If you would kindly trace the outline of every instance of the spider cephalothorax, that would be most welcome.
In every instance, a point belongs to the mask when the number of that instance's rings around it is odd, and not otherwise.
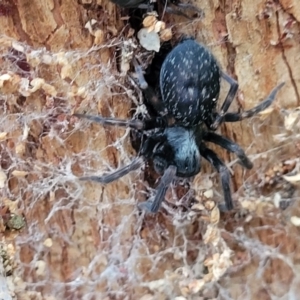
[[[82,180],[92,180],[103,183],[109,183],[139,168],[148,160],[152,160],[156,171],[162,176],[153,199],[147,201],[142,207],[151,212],[157,212],[168,188],[175,176],[184,177],[191,177],[200,172],[202,157],[209,161],[220,174],[227,209],[233,209],[233,204],[230,189],[230,173],[221,159],[210,149],[206,147],[205,142],[212,142],[237,155],[242,166],[248,169],[252,168],[252,163],[246,155],[241,147],[232,141],[214,132],[222,122],[235,122],[252,117],[272,104],[278,91],[284,84],[283,82],[275,88],[265,100],[255,107],[242,113],[227,113],[228,109],[233,100],[238,88],[237,82],[221,71],[213,55],[202,45],[191,39],[187,39],[178,44],[166,57],[161,67],[159,84],[161,96],[157,97],[149,86],[143,89],[147,99],[157,112],[157,116],[143,120],[123,120],[80,114],[74,116],[85,118],[106,125],[128,126],[133,129],[143,132],[144,138],[137,158],[130,164],[109,175],[83,177]],[[218,113],[216,109],[220,88],[220,81],[222,77],[231,85],[228,94]],[[136,70],[139,69],[135,62]]]

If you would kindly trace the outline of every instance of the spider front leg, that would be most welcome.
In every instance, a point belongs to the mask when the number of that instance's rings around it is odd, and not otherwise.
[[[80,180],[85,181],[93,181],[105,184],[107,184],[117,180],[122,177],[133,171],[138,169],[144,165],[144,159],[143,157],[139,157],[135,159],[130,163],[130,164],[121,168],[110,174],[105,175],[101,176],[91,176],[81,177]]]
[[[205,132],[203,135],[203,140],[214,143],[233,153],[237,155],[240,160],[240,162],[245,168],[250,169],[253,167],[253,164],[249,159],[242,148],[237,144],[227,138],[224,137],[213,132]]]
[[[135,74],[137,78],[138,84],[138,86],[141,88],[139,89],[146,90],[148,88],[149,88],[147,81],[145,80],[142,68],[135,57],[132,60],[133,65],[135,70]]]
[[[105,175],[101,176],[89,176],[81,177],[80,180],[85,181],[89,180],[101,183],[106,184],[110,183],[126,175],[132,171],[136,170],[143,166],[146,159],[151,159],[156,147],[164,141],[165,141],[165,136],[161,133],[157,133],[151,137],[151,136],[147,138],[145,142],[143,143],[138,157],[133,160],[130,164],[123,167],[110,174]],[[87,116],[92,118],[93,120],[99,117]],[[87,115],[82,115],[85,116]]]
[[[116,126],[124,127],[128,127],[133,129],[142,131],[157,128],[163,128],[167,126],[168,124],[168,119],[164,117],[157,117],[149,119],[141,120],[138,119],[128,120],[113,118],[108,118],[100,116],[96,116],[85,114],[78,114],[76,113],[72,115],[75,116],[79,118],[84,118],[96,123],[99,123],[103,125]]]
[[[148,212],[152,213],[156,213],[159,209],[161,207],[161,203],[164,201],[165,195],[176,174],[177,169],[176,166],[170,165],[165,171],[163,175],[160,180],[160,182],[156,190],[156,194],[155,194],[154,198],[148,200],[139,204],[139,208]]]
[[[233,205],[230,187],[230,175],[229,171],[223,161],[217,156],[215,152],[208,148],[202,143],[199,148],[202,156],[211,163],[220,175],[224,196],[225,201],[227,210],[229,210],[233,209]]]
[[[148,212],[155,213],[158,211],[163,201],[168,188],[175,176],[177,171],[177,167],[173,165],[168,166],[165,160],[158,160],[157,153],[158,155],[158,148],[167,142],[167,138],[164,132],[156,132],[153,136],[149,136],[144,143],[141,149],[140,154],[147,159],[155,159],[156,171],[161,174],[164,173],[160,180],[158,187],[156,188],[156,192],[155,196],[148,200],[144,202],[139,204],[139,208]]]

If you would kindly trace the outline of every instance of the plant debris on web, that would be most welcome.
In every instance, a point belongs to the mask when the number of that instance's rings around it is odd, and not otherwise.
[[[162,41],[163,42],[171,40],[172,36],[172,32],[170,28],[166,28],[166,23],[157,19],[158,16],[156,12],[150,12],[152,13],[148,13],[146,17],[144,18],[143,23],[144,28],[140,29],[140,30],[137,34],[140,43],[146,50],[151,51],[159,52],[160,48],[160,42]]]

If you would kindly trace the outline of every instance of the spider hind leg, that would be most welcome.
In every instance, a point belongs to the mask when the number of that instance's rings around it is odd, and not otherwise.
[[[239,86],[237,82],[231,77],[225,73],[221,71],[221,76],[222,76],[224,80],[228,82],[230,86],[228,93],[222,105],[219,113],[218,113],[214,116],[214,120],[211,120],[209,125],[208,126],[211,130],[215,131],[218,127],[223,121],[224,114],[227,112],[234,99],[237,92]]]
[[[273,103],[278,92],[284,85],[285,83],[283,82],[274,88],[265,100],[253,108],[249,110],[245,111],[241,113],[226,113],[223,118],[223,122],[235,122],[243,120],[249,118],[256,115],[267,108]]]
[[[250,170],[253,166],[253,164],[247,156],[242,148],[236,143],[235,143],[229,139],[222,136],[213,132],[207,132],[203,135],[203,139],[206,141],[214,143],[235,154],[239,158],[240,162],[241,165]]]

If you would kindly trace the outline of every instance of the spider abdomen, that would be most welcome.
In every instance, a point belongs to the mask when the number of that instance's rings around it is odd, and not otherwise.
[[[216,107],[220,89],[221,72],[217,62],[213,56],[203,45],[199,44],[192,39],[188,39],[176,46],[167,56],[162,66],[160,76],[160,86],[163,103],[168,113],[172,115],[178,123],[184,126],[191,126],[202,123],[209,118]]]

